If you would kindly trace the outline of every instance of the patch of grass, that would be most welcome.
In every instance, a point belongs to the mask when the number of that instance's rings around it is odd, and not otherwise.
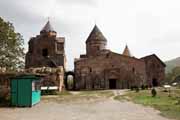
[[[138,104],[142,104],[142,105],[154,107],[156,109],[161,111],[161,115],[172,118],[179,120],[180,120],[180,104],[178,103],[180,95],[180,89],[173,89],[175,90],[171,90],[171,97],[168,97],[168,92],[162,92],[162,90],[158,90],[157,92],[157,96],[156,97],[152,97],[151,92],[151,90],[139,91],[141,92],[137,93],[133,91],[131,91],[126,94],[122,96],[116,96],[115,99],[118,100],[122,101],[123,100],[130,100]]]

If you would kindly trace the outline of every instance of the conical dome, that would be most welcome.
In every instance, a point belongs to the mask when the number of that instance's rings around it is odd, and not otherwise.
[[[41,31],[42,32],[56,32],[51,25],[50,21],[48,19],[48,21]]]
[[[102,33],[97,26],[98,25],[95,25],[88,38],[86,41],[86,43],[92,41],[105,41],[106,42],[107,41],[103,34]]]
[[[123,55],[127,56],[132,57],[131,53],[127,45],[126,46],[124,50]]]

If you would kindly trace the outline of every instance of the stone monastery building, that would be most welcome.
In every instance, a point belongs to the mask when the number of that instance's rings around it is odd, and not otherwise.
[[[158,86],[163,79],[164,81],[165,73],[165,65],[155,54],[144,57],[139,59],[132,56],[128,47],[129,46],[126,46],[124,52],[121,54],[112,52],[111,50],[106,49],[107,41],[107,40],[96,25],[92,31],[86,41],[86,54],[84,55],[80,55],[80,59],[75,59],[74,65],[75,69],[74,71],[75,73],[75,84],[76,89],[86,89],[90,90],[95,89],[120,89],[129,88],[133,86],[139,86],[143,85],[154,86]]]
[[[165,64],[154,54],[141,58],[136,58],[132,56],[127,45],[124,51],[122,54],[112,52],[111,50],[106,49],[107,40],[97,26],[95,25],[92,31],[86,41],[86,54],[82,55],[81,54],[79,59],[75,59],[74,64],[74,89],[78,90],[82,90],[84,89],[88,90],[99,89],[120,89],[129,88],[133,86],[139,86],[143,85],[154,86],[158,86],[163,79],[164,81],[165,75]],[[30,39],[29,44],[29,49],[26,55],[26,68],[49,67],[57,67],[62,66],[65,70],[66,59],[64,47],[65,45],[65,38],[56,36],[57,34],[48,21],[47,23],[37,36]],[[65,80],[65,85],[67,84],[67,80]]]

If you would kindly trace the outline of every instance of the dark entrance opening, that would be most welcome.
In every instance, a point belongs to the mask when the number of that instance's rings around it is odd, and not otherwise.
[[[64,85],[65,85],[66,90],[75,90],[75,75],[73,71],[69,71],[65,73]]]
[[[47,57],[48,55],[48,49],[42,49],[42,55],[43,57]]]
[[[65,87],[69,90],[72,90],[74,86],[74,77],[72,75],[68,75],[67,78],[67,87]]]
[[[158,80],[155,78],[153,78],[152,83],[153,87],[157,87],[159,84],[158,85]]]
[[[109,79],[109,89],[116,89],[116,79]]]

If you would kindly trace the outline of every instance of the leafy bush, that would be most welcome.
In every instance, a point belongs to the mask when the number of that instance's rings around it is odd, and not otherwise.
[[[152,97],[156,97],[157,93],[155,88],[154,87],[151,91],[152,95]]]
[[[41,93],[41,95],[57,95],[57,92],[54,90],[42,90]]]
[[[141,85],[141,89],[144,90],[145,90],[145,85],[143,85],[145,84]]]
[[[130,88],[132,92],[134,90],[134,86],[132,86]]]
[[[145,89],[148,90],[148,85],[145,85]]]
[[[130,88],[132,91],[137,89],[138,87],[134,85],[135,86],[131,86]]]
[[[136,92],[139,92],[140,91],[139,87],[136,86],[135,89]]]

